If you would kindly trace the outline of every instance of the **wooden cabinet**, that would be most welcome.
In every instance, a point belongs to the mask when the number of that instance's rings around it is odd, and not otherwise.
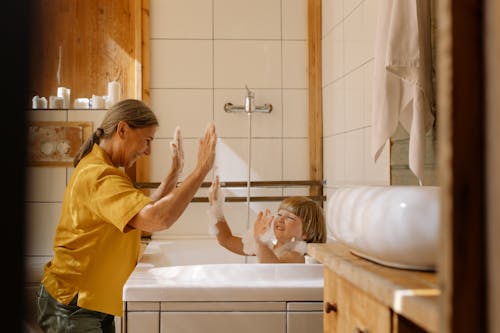
[[[330,269],[325,268],[324,273],[324,279],[325,283],[324,292],[324,324],[325,332],[364,332],[391,332],[391,310],[365,293],[345,279],[338,276]]]
[[[380,265],[354,255],[343,244],[308,244],[308,253],[324,265],[324,292],[323,325],[325,333],[432,333],[437,332],[438,322],[438,299],[440,292],[437,287],[436,274],[432,272],[423,272],[392,268]]]

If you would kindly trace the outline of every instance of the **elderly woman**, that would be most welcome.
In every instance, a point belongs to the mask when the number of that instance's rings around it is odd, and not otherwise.
[[[140,157],[151,154],[151,144],[159,124],[155,115],[149,107],[139,100],[127,99],[117,103],[108,110],[101,124],[83,145],[73,160],[75,168],[66,189],[53,246],[54,256],[45,266],[37,298],[39,326],[46,332],[115,332],[114,316],[122,316],[122,288],[136,265],[139,254],[141,231],[153,232],[169,228],[181,215],[213,166],[217,139],[214,124],[209,125],[200,141],[196,167],[184,180],[180,186],[176,185],[184,164],[184,155],[180,130],[176,129],[171,148],[173,154],[171,169],[156,191],[149,196],[137,189],[122,167],[131,167]]]

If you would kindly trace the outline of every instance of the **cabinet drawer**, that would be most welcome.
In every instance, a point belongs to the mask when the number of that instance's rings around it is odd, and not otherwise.
[[[380,303],[346,280],[338,276],[330,270],[325,267],[324,310],[324,324],[325,332],[391,332],[391,310],[387,307]]]

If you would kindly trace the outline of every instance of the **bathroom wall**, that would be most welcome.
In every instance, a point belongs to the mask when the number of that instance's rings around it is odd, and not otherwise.
[[[349,185],[390,185],[390,155],[388,142],[376,163],[371,153],[371,119],[375,29],[376,25],[377,0],[322,0],[322,39],[323,93],[323,142],[324,178],[326,182],[324,191],[328,198],[334,188]]]
[[[257,0],[250,2],[242,0],[150,0],[150,33],[151,59],[150,104],[159,117],[160,127],[153,144],[151,160],[151,182],[161,181],[170,166],[169,143],[176,125],[180,126],[183,134],[186,154],[185,170],[180,180],[188,175],[196,163],[197,141],[210,121],[215,121],[219,138],[215,168],[205,181],[211,181],[215,171],[222,181],[295,180],[309,180],[307,89],[307,0]],[[152,237],[208,237],[208,231],[206,211],[208,203],[192,203],[177,224],[167,231],[156,233]],[[239,233],[246,229],[258,210],[265,208],[276,209],[279,202],[254,202],[248,207],[246,202],[227,204],[226,214],[234,233]],[[256,113],[250,116],[240,113],[225,113],[224,103],[243,105],[246,92],[245,85],[254,92],[256,105],[272,104],[272,112],[268,114]],[[302,188],[256,188],[251,191],[252,195],[273,195],[308,194],[308,187]],[[226,189],[226,196],[247,196],[247,189]],[[197,196],[206,195],[202,188]]]
[[[215,171],[225,181],[268,180],[308,180],[309,174],[307,95],[307,0],[257,0],[250,6],[244,0],[150,0],[151,105],[159,117],[160,127],[153,145],[150,182],[160,181],[170,166],[169,144],[175,125],[181,126],[186,152],[185,170],[180,180],[192,170],[196,162],[197,142],[208,122],[215,121],[219,138]],[[376,23],[376,0],[353,1],[324,0],[322,4],[324,177],[326,196],[337,186],[356,184],[390,184],[388,145],[375,164],[370,153],[370,120],[374,30]],[[50,256],[53,235],[67,178],[72,168],[28,168],[29,189],[26,201],[28,216],[26,254],[32,256]],[[153,237],[209,237],[206,216],[207,203],[192,203],[177,223],[169,230],[154,234]],[[264,208],[276,209],[278,202],[227,203],[226,214],[235,233],[242,232],[255,217],[256,212]],[[245,84],[254,92],[256,105],[270,103],[274,107],[271,113],[249,115],[223,112],[224,103],[243,104],[246,91]],[[29,111],[36,120],[93,120],[97,124],[103,115],[101,110],[57,112]],[[287,188],[254,188],[251,195],[277,195],[308,194],[308,188],[303,187]],[[227,196],[247,196],[247,188],[225,190]],[[206,196],[206,189],[201,189],[196,196]],[[212,180],[213,172],[205,180]],[[249,176],[249,154],[251,169]]]

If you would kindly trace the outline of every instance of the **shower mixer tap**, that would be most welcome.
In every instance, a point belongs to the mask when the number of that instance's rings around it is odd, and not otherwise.
[[[254,93],[247,87],[249,86],[245,86],[247,91],[247,94],[245,98],[245,102],[244,106],[245,112],[249,113],[254,111],[255,107],[254,102]]]
[[[240,106],[234,105],[231,103],[225,103],[224,108],[225,112],[245,112],[249,114],[256,112],[263,113],[270,113],[272,110],[272,104],[265,104],[262,106],[255,106],[255,93],[250,90],[247,85],[245,86],[247,93],[245,99],[244,105]]]

